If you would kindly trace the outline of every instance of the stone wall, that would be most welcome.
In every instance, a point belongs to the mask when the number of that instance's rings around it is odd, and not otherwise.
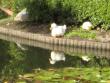
[[[88,49],[95,49],[106,50],[110,50],[110,43],[108,42],[109,43],[105,42],[107,43],[102,42],[86,40],[80,40],[65,38],[56,38],[48,36],[46,36],[43,34],[36,34],[38,33],[34,34],[36,33],[24,32],[20,31],[6,28],[0,27],[0,34],[3,34],[7,36],[8,38],[8,36],[13,37],[20,38],[33,41],[44,43],[53,45],[62,46],[71,47],[75,48],[73,47]]]

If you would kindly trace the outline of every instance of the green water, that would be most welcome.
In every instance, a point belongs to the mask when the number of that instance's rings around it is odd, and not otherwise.
[[[104,54],[100,56],[95,53],[96,52],[90,53],[85,53],[87,54],[82,53],[68,52],[67,53],[63,52],[49,50],[35,47],[32,47],[15,43],[10,42],[6,41],[0,40],[0,81],[4,83],[110,83],[110,58],[108,57],[104,57]],[[54,59],[53,60],[51,55],[53,51],[54,53],[58,54],[56,55],[57,60]],[[60,58],[59,60],[58,56],[59,54]],[[86,57],[86,59],[85,59],[82,57]],[[54,57],[55,59],[55,56]]]

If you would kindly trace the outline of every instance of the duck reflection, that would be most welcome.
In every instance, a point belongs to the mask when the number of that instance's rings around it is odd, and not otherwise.
[[[21,44],[20,43],[16,43],[16,44],[20,49],[24,51],[28,49],[27,48]]]
[[[89,62],[91,59],[89,56],[83,56],[81,57],[83,61]]]
[[[57,62],[61,61],[65,61],[66,57],[65,59],[65,55],[64,52],[58,51],[51,51],[51,55],[49,59],[50,63],[51,64],[55,64]]]

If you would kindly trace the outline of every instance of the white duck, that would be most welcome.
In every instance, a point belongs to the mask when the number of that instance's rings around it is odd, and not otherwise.
[[[59,61],[65,61],[66,57],[65,59],[65,56],[63,52],[56,51],[52,51],[51,54],[50,59],[49,57],[50,64],[54,64]]]
[[[88,56],[82,56],[82,58],[81,56],[82,60],[87,62],[91,60],[90,59]]]
[[[82,29],[86,30],[90,30],[93,26],[91,22],[87,21],[82,24]]]
[[[60,26],[62,25],[58,26],[56,23],[52,23],[51,26],[50,31],[51,29],[51,36],[55,37],[59,37],[64,36],[64,34],[67,28],[66,29],[66,25],[65,25]]]

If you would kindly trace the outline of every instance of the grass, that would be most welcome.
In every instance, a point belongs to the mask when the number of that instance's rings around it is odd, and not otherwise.
[[[5,24],[9,22],[13,21],[13,17],[8,17],[6,18],[0,19],[0,24]]]
[[[76,37],[74,36],[86,39],[95,39],[96,37],[96,33],[95,32],[91,30],[92,31],[88,31],[77,28],[78,29],[74,28],[76,29],[73,29],[65,34],[66,37]]]

